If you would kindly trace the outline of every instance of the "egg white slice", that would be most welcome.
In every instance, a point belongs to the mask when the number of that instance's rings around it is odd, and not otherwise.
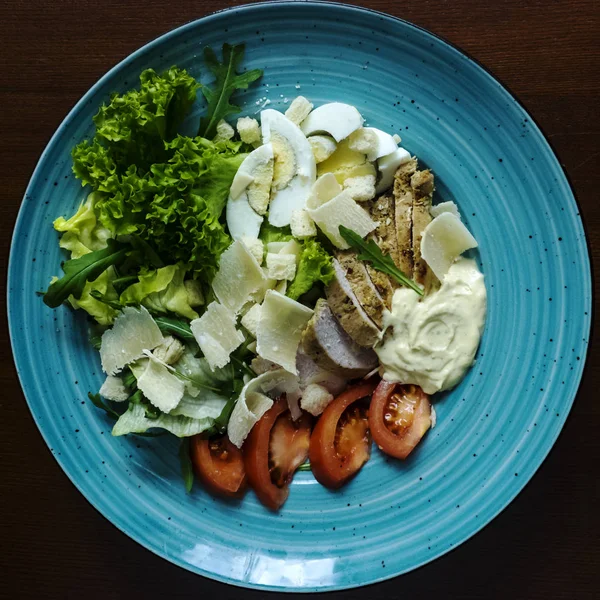
[[[289,226],[293,211],[303,209],[309,196],[312,185],[316,178],[316,163],[310,144],[300,128],[281,113],[272,109],[268,109],[261,112],[261,123],[264,144],[277,141],[277,147],[274,148],[276,172],[271,193],[271,201],[269,209],[269,223],[278,227]]]

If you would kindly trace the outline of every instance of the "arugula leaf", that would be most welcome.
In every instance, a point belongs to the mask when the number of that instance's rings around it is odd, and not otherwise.
[[[94,289],[90,291],[90,296],[94,299],[105,304],[110,307],[116,310],[120,310],[123,308],[120,302],[115,300],[112,300],[108,298],[98,290]]]
[[[260,68],[237,74],[237,70],[243,58],[245,46],[241,44],[232,46],[226,43],[222,47],[223,60],[221,64],[213,49],[207,46],[204,50],[204,57],[206,65],[215,76],[215,81],[211,87],[202,86],[201,90],[208,103],[207,115],[201,119],[198,135],[211,140],[215,136],[217,123],[228,116],[240,112],[241,108],[230,103],[230,99],[235,90],[248,89],[248,86],[262,76],[263,72]]]
[[[193,485],[194,477],[192,463],[190,457],[189,438],[182,438],[179,449],[179,455],[182,478],[183,478],[185,488],[187,493],[190,493]]]
[[[395,264],[389,255],[384,255],[381,250],[373,240],[365,241],[355,232],[350,229],[340,225],[339,230],[340,234],[351,247],[359,251],[357,256],[359,260],[369,261],[375,269],[387,274],[392,277],[401,284],[415,291],[418,295],[423,296],[423,292],[416,282],[404,274]]]
[[[120,417],[120,414],[118,413],[102,400],[101,394],[93,394],[90,392],[88,392],[88,397],[95,406],[105,411],[108,416],[116,420]]]
[[[167,317],[153,317],[156,323],[163,333],[173,334],[182,339],[188,341],[195,341],[195,338],[188,323],[183,320]]]
[[[52,308],[59,307],[71,294],[77,299],[82,295],[86,282],[95,280],[111,266],[118,264],[125,259],[129,248],[111,239],[108,239],[106,248],[85,254],[79,258],[66,261],[63,266],[64,276],[50,285],[43,299],[45,304]]]

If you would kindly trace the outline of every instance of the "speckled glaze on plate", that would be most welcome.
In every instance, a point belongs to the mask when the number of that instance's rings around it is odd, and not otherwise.
[[[74,484],[107,519],[148,549],[184,568],[221,581],[253,588],[293,591],[331,590],[363,585],[407,572],[458,546],[486,524],[515,497],[543,461],[563,426],[581,378],[590,327],[591,287],[589,260],[578,208],[561,167],[536,125],[515,99],[482,68],[446,42],[410,24],[379,13],[342,5],[286,2],[245,6],[218,13],[174,30],[137,51],[103,77],[72,110],[45,149],[28,188],[15,229],[9,269],[9,321],[16,364],[31,412],[52,453]],[[402,135],[403,145],[436,172],[437,201],[455,199],[469,228],[480,242],[479,260],[486,276],[490,313],[476,365],[457,388],[437,400],[438,425],[406,463],[388,460],[374,448],[372,459],[352,482],[340,492],[326,491],[306,471],[296,475],[288,502],[279,514],[268,513],[250,492],[241,503],[215,500],[197,486],[186,496],[180,481],[176,439],[110,438],[111,423],[85,399],[88,390],[96,391],[103,380],[97,354],[88,344],[86,319],[63,308],[51,311],[34,292],[45,288],[63,260],[51,222],[59,215],[71,214],[85,193],[71,175],[70,148],[92,132],[91,118],[110,92],[130,88],[143,68],[164,69],[176,63],[206,80],[200,54],[204,45],[219,46],[224,42],[247,42],[247,68],[265,68],[262,84],[238,98],[248,115],[257,113],[267,98],[271,107],[282,109],[299,93],[318,104],[335,100],[357,105],[371,125]]]

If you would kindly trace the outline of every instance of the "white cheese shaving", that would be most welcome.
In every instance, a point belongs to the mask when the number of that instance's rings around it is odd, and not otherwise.
[[[162,343],[163,339],[162,333],[145,307],[138,309],[131,307],[125,307],[122,312],[116,319],[112,328],[106,331],[102,337],[100,355],[103,371],[109,374],[114,375],[121,371],[125,366],[143,355],[143,349],[152,349]]]
[[[151,403],[162,411],[167,413],[174,409],[179,403],[183,395],[185,388],[184,382],[159,361],[149,358],[139,362],[145,362],[145,367],[142,373],[137,379],[137,384],[138,388]]]
[[[241,447],[248,434],[254,425],[273,404],[272,398],[277,398],[283,393],[295,393],[298,388],[297,378],[283,369],[274,369],[266,372],[249,381],[242,390],[232,412],[228,425],[228,437],[235,446]]]
[[[218,271],[213,280],[212,287],[216,296],[223,306],[236,314],[250,298],[251,294],[257,291],[264,283],[266,278],[262,269],[252,254],[241,241],[235,241],[221,256]]]
[[[453,263],[462,253],[469,249],[477,247],[478,243],[459,218],[451,212],[444,212],[431,221],[423,231],[421,245],[421,255],[441,282]]]
[[[118,376],[108,375],[101,387],[99,391],[100,395],[109,400],[117,402],[122,402],[128,400],[130,392],[124,384],[122,378]]]
[[[376,228],[377,224],[370,218],[366,211],[357,204],[348,190],[343,191],[317,208],[307,210],[317,225],[336,247],[346,250],[349,246],[339,233],[339,227],[342,225],[352,230],[362,237],[364,237]]]
[[[311,309],[275,291],[269,290],[266,294],[261,310],[260,317],[257,328],[257,351],[260,356],[278,363],[285,369],[292,373],[296,374],[296,355],[302,334],[313,313]]]
[[[244,335],[234,327],[236,323],[234,314],[223,306],[216,302],[212,302],[207,308],[206,312],[199,318],[192,321],[190,327],[195,338],[212,370],[216,368],[225,366],[229,361],[229,356],[244,340]]]
[[[460,219],[460,214],[457,205],[452,201],[448,201],[432,206],[430,209],[430,213],[434,218],[437,217],[445,212],[448,212],[453,214]]]

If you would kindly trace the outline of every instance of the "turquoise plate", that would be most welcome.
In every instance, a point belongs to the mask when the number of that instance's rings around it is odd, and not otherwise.
[[[105,75],[71,111],[45,149],[26,192],[14,233],[9,270],[9,320],[15,360],[30,410],[52,453],[73,483],[106,518],[146,548],[184,568],[221,581],[252,588],[293,591],[334,590],[367,584],[402,574],[448,552],[478,531],[510,502],[537,470],[557,438],[576,394],[586,356],[591,312],[591,277],[586,241],[576,202],[560,164],[535,123],[518,102],[487,71],[449,44],[413,25],[379,13],[338,4],[284,2],[244,6],[214,14],[174,30],[137,51]],[[98,356],[87,342],[86,319],[63,308],[51,311],[37,294],[58,271],[62,256],[51,223],[57,216],[71,214],[85,194],[71,174],[70,148],[92,132],[91,118],[110,93],[134,86],[141,70],[150,66],[158,70],[177,64],[206,80],[200,52],[206,44],[217,48],[224,42],[247,42],[247,67],[265,69],[261,85],[238,98],[248,114],[256,114],[267,99],[278,110],[300,93],[316,104],[337,100],[357,105],[371,125],[402,135],[403,145],[435,171],[439,200],[456,199],[467,224],[480,243],[479,255],[489,294],[489,315],[477,362],[460,385],[435,403],[439,422],[412,458],[403,463],[387,459],[376,450],[362,472],[341,492],[330,492],[316,483],[310,472],[297,473],[288,502],[279,514],[269,513],[250,492],[241,504],[216,500],[197,487],[187,496],[180,481],[176,439],[111,438],[109,420],[85,400],[88,390],[97,391],[102,380]]]

